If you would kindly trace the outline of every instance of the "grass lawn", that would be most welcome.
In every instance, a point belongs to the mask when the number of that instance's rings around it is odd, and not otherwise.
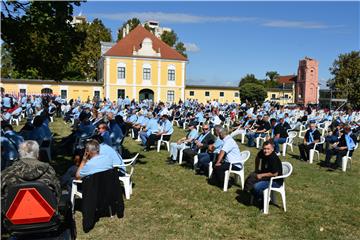
[[[76,212],[78,239],[231,239],[360,239],[360,182],[358,178],[360,173],[360,150],[354,154],[352,168],[344,173],[339,170],[333,171],[320,167],[316,158],[314,164],[303,163],[297,160],[298,152],[297,146],[294,147],[294,154],[290,153],[281,160],[291,162],[294,168],[292,175],[286,181],[287,212],[283,212],[282,208],[271,205],[269,215],[262,215],[257,207],[244,205],[240,200],[242,196],[239,186],[234,185],[226,192],[208,184],[205,176],[195,175],[193,170],[183,166],[166,164],[168,153],[163,147],[159,154],[155,150],[148,152],[143,152],[141,146],[136,142],[127,138],[124,143],[125,148],[132,154],[140,152],[140,157],[135,168],[133,179],[134,184],[133,193],[130,200],[125,200],[125,215],[124,219],[112,218],[102,218],[91,232],[86,234],[82,230],[82,216],[80,212]],[[54,148],[59,154],[54,159],[56,172],[61,175],[72,162],[71,157],[61,155],[61,149]],[[56,119],[50,126],[55,135],[56,141],[70,133],[70,126],[64,124],[62,120]],[[245,165],[245,176],[254,169],[254,160],[257,152],[256,148],[249,148],[239,142],[240,150],[251,150],[251,156]],[[173,142],[186,134],[184,131],[175,127],[175,131],[172,137]],[[280,195],[277,202],[282,207]],[[325,156],[321,154],[320,159],[323,160]]]

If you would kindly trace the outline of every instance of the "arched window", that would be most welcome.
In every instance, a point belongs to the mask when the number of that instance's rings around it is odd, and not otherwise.
[[[53,90],[49,88],[44,88],[41,90],[41,94],[52,94],[53,92]]]

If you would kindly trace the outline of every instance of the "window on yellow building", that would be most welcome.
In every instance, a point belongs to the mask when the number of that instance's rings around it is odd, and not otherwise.
[[[121,98],[120,97],[124,99],[125,97],[125,90],[123,89],[118,89],[117,92],[117,98]]]
[[[20,94],[22,94],[22,95],[26,94],[26,89],[20,89]]]
[[[210,96],[210,92],[209,91],[205,91],[205,96],[208,97]]]
[[[169,90],[168,92],[167,90],[167,102],[174,102],[174,97],[175,99],[174,95],[174,91],[173,90]]]
[[[168,81],[175,81],[175,70],[173,69],[169,69],[168,72]]]
[[[272,97],[270,98],[275,99],[276,98],[276,94],[272,94]]]
[[[224,97],[224,92],[220,92],[220,97]]]
[[[98,99],[100,99],[100,91],[96,90],[94,92],[94,97]]]
[[[61,90],[61,99],[67,99],[67,90]]]
[[[194,91],[190,91],[189,94],[190,96],[194,96]]]
[[[125,76],[126,71],[125,73],[125,67],[118,67],[117,70],[117,78],[120,79],[125,79],[125,78],[126,74]]]
[[[151,80],[151,69],[149,68],[143,68],[143,80]]]
[[[234,97],[237,97],[235,98],[239,97],[239,92],[235,92],[234,95]]]
[[[286,99],[289,98],[288,94],[285,94],[285,97]]]

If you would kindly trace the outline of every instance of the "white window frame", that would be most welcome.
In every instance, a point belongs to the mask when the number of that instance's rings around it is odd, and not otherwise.
[[[151,74],[152,68],[151,70],[151,65],[146,63],[147,64],[143,64],[142,69],[142,77],[143,81],[151,81]],[[144,71],[145,69],[149,69],[150,70],[149,77],[150,78],[144,78]]]
[[[168,81],[171,82],[175,82],[176,80],[176,69],[174,65],[168,65]],[[170,77],[170,71],[173,71],[173,74],[171,74],[173,77],[173,78]]]
[[[174,102],[175,100],[175,91],[173,90],[168,90],[167,93],[167,102]],[[172,97],[172,101],[170,98]],[[170,95],[171,97],[169,97]]]
[[[122,62],[118,62],[117,65],[116,70],[116,74],[117,84],[121,84],[125,83],[126,79],[126,73],[127,71],[126,64]],[[124,78],[119,78],[119,68],[124,68]]]

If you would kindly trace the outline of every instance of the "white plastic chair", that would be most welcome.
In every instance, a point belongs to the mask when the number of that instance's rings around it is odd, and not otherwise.
[[[199,149],[197,155],[194,156],[193,161],[193,166],[194,170],[196,170],[196,166],[198,162],[198,155],[201,151],[201,149]]]
[[[313,149],[310,149],[309,154],[309,163],[312,164],[313,162],[315,152],[317,155],[318,161],[320,158],[320,154],[318,150],[315,148],[319,145],[321,145],[325,143],[325,139],[326,138],[322,137],[320,138],[320,142],[314,144],[314,145]]]
[[[283,143],[282,148],[282,155],[285,156],[286,154],[286,150],[288,145],[290,147],[292,152],[293,152],[293,146],[294,140],[297,135],[297,132],[291,131],[293,132],[288,132],[288,138],[287,136],[286,141],[287,142]]]
[[[305,136],[307,129],[305,125],[301,125],[300,128],[298,137],[303,139]]]
[[[268,137],[270,136],[269,132],[266,132],[266,135],[263,137],[262,138],[260,134],[256,139],[256,148],[258,149],[260,147],[261,141],[265,142]]]
[[[244,170],[245,162],[249,159],[250,155],[250,151],[249,151],[245,150],[247,151],[243,151],[239,154],[241,154],[239,161],[231,163],[229,169],[230,170],[225,171],[224,183],[223,190],[224,191],[226,192],[228,189],[228,184],[230,176],[231,173],[235,174],[240,177],[241,183],[241,189],[244,189]],[[241,163],[242,167],[241,170],[234,170],[233,171],[232,166],[238,163]]]
[[[191,148],[188,146],[184,145],[182,149],[179,150],[179,165],[183,164],[182,163],[183,157],[183,151],[188,148]]]
[[[270,178],[270,180],[269,187],[263,191],[263,212],[264,214],[268,214],[269,210],[269,203],[271,199],[271,196],[272,192],[278,192],[281,194],[284,211],[286,212],[286,203],[285,184],[285,179],[290,176],[293,170],[291,163],[287,162],[282,162],[282,174],[283,175]],[[277,179],[284,179],[283,185],[278,188],[272,186],[273,181]]]
[[[160,152],[160,148],[162,143],[165,143],[167,147],[167,150],[169,153],[170,149],[170,140],[163,140],[163,137],[166,136],[171,136],[171,134],[164,134],[160,136],[162,137],[158,140],[157,145],[157,152]]]
[[[347,168],[347,164],[349,161],[349,167],[351,168],[352,161],[352,157],[349,156],[350,152],[351,151],[347,151],[347,152],[346,156],[342,157],[342,171],[345,172]],[[356,143],[355,148],[354,147],[353,152],[358,148],[359,143]]]
[[[139,154],[138,152],[133,158],[129,159],[123,159],[124,165],[125,167],[130,166],[131,166],[130,173],[126,172],[124,176],[119,177],[119,179],[123,184],[125,192],[125,197],[126,199],[130,199],[130,195],[132,194],[132,176],[134,171],[134,167],[137,158]],[[120,167],[122,166],[116,165],[113,166],[116,167]]]
[[[79,190],[78,192],[78,184],[81,184],[82,182],[82,180],[73,180],[72,184],[71,193],[71,200],[70,198],[72,205],[72,212],[74,212],[75,200],[76,197],[82,199],[82,194]]]

